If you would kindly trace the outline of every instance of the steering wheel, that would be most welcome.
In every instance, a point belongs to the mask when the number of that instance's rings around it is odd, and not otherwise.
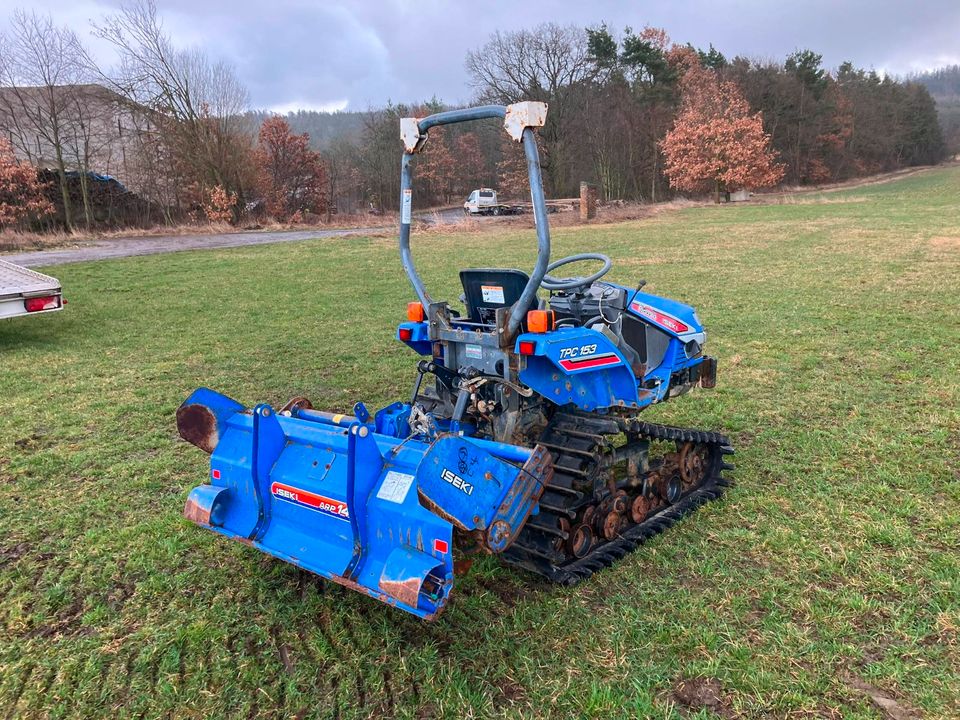
[[[608,256],[598,253],[582,253],[565,257],[550,264],[547,268],[548,273],[566,265],[581,261],[592,260],[600,261],[604,264],[600,270],[593,274],[585,277],[577,276],[566,278],[556,278],[546,273],[541,283],[541,287],[550,291],[571,290],[591,284],[608,273],[612,266],[612,261]]]

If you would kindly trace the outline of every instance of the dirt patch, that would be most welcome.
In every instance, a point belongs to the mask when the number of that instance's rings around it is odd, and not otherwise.
[[[956,256],[960,251],[960,237],[956,236],[935,236],[930,239],[929,246],[934,257],[939,257]]]
[[[695,714],[704,708],[713,713],[729,720],[733,720],[741,716],[732,709],[732,705],[719,680],[715,678],[695,678],[681,680],[675,685],[669,697],[679,706]]]
[[[865,695],[875,707],[882,711],[889,720],[918,720],[922,717],[919,713],[896,700],[893,696],[886,692],[869,684],[862,679],[854,675],[847,675],[844,679],[847,686],[861,694]]]
[[[93,634],[93,628],[86,628],[81,625],[81,620],[84,613],[84,605],[82,600],[74,599],[71,604],[61,611],[53,621],[36,626],[27,632],[27,637],[40,638],[47,638],[59,636],[65,636],[69,637],[84,634]]]
[[[932,237],[930,241],[931,246],[938,248],[947,248],[960,250],[960,237],[942,236],[938,236],[936,237]]]
[[[21,542],[12,546],[0,548],[0,569],[9,564],[13,564],[28,553],[31,549],[29,544],[25,542]]]
[[[523,686],[510,679],[504,678],[497,686],[500,697],[515,703],[524,702],[527,698],[527,694]]]

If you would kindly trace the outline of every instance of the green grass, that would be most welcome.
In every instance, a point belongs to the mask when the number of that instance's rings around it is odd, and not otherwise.
[[[409,394],[415,356],[390,338],[411,296],[392,240],[352,238],[168,255],[57,267],[71,304],[60,314],[4,322],[0,330],[0,715],[8,717],[682,717],[883,717],[856,684],[867,683],[929,718],[960,716],[960,208],[960,170],[946,167],[885,185],[805,197],[797,204],[694,208],[622,225],[561,229],[554,233],[554,257],[587,250],[607,252],[617,261],[612,277],[629,284],[644,276],[652,291],[695,304],[709,331],[708,350],[720,360],[719,386],[649,411],[647,419],[726,431],[737,446],[737,488],[586,584],[558,589],[485,558],[455,588],[454,601],[439,621],[429,625],[193,526],[180,516],[186,493],[207,474],[207,456],[177,438],[173,411],[195,386],[208,385],[250,404],[305,394],[324,409],[345,410],[358,398],[375,407]],[[471,263],[530,267],[535,243],[531,231],[414,238],[414,250],[435,297],[457,298],[456,270]],[[681,703],[681,682],[708,677],[721,698],[700,708]]]

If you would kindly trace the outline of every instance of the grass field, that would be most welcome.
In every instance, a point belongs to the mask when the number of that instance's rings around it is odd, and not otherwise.
[[[735,442],[737,488],[579,588],[554,588],[486,558],[458,582],[450,608],[430,625],[195,527],[180,517],[187,491],[206,477],[208,457],[176,436],[173,411],[195,386],[206,384],[250,404],[307,394],[319,408],[345,411],[359,398],[375,407],[409,394],[415,357],[391,338],[411,296],[392,239],[342,239],[176,254],[55,268],[71,304],[60,314],[4,322],[0,331],[0,717],[322,717],[758,717],[957,718],[960,709],[960,169],[945,167],[885,185],[801,197],[795,204],[692,208],[640,222],[556,231],[554,256],[595,249],[614,256],[613,278],[629,284],[646,277],[649,290],[695,304],[709,331],[708,350],[720,357],[719,385],[650,411],[646,419],[726,431]],[[469,264],[530,267],[534,248],[532,230],[414,238],[414,249],[435,296],[456,300],[456,270]]]

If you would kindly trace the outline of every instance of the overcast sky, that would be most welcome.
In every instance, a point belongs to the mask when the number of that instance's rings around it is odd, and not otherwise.
[[[201,0],[156,0],[166,28],[179,44],[204,46],[211,55],[231,60],[250,90],[253,106],[283,111],[293,108],[362,110],[392,101],[412,101],[435,96],[446,102],[468,101],[471,95],[463,65],[466,50],[479,47],[494,30],[519,29],[547,21],[592,26],[605,22],[613,29],[650,25],[665,28],[674,42],[706,47],[711,42],[729,58],[737,54],[778,59],[800,47],[820,51],[828,68],[848,59],[860,66],[898,74],[960,62],[960,0],[738,0],[662,0],[658,2],[617,2],[613,0],[487,0],[467,2],[432,0],[268,0],[205,1]],[[31,7],[51,13],[57,21],[70,26],[92,45],[96,56],[109,66],[110,50],[89,36],[90,22],[108,14],[119,3],[109,0],[0,0],[0,28],[4,28],[14,7]]]

